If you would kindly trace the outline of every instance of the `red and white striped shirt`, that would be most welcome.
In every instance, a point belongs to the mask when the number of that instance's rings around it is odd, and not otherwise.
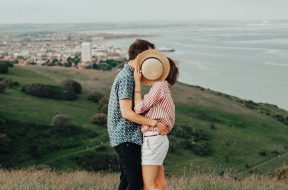
[[[149,118],[154,119],[165,124],[169,129],[171,131],[172,127],[174,126],[175,120],[175,106],[171,95],[170,88],[170,84],[166,81],[161,81],[153,84],[148,94],[144,95],[144,97],[141,103],[137,104],[135,107],[135,112],[139,114],[144,113],[144,116]],[[149,131],[154,131],[154,128],[150,126],[146,125],[142,125],[141,128],[142,133]]]

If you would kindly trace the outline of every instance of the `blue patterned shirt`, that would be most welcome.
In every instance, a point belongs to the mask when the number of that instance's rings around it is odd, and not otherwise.
[[[123,69],[119,72],[114,81],[111,91],[109,100],[108,113],[107,125],[110,142],[113,147],[125,142],[131,142],[137,144],[142,145],[142,134],[140,129],[140,125],[125,119],[122,117],[120,109],[120,100],[125,99],[131,99],[134,107],[134,87],[135,89],[134,74],[133,76],[134,70],[129,64],[125,64]]]

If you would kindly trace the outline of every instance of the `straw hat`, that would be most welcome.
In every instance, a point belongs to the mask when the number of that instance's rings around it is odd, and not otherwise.
[[[152,85],[154,81],[164,81],[167,77],[169,73],[170,68],[170,64],[168,59],[165,55],[160,52],[153,49],[150,49],[143,52],[137,56],[136,60],[136,64],[139,64],[142,74],[141,83],[151,86]]]

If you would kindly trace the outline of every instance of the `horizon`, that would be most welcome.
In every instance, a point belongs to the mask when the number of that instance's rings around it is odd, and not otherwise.
[[[196,22],[208,22],[225,23],[223,22],[230,23],[239,23],[244,22],[242,23],[251,22],[271,22],[284,21],[282,22],[288,21],[288,17],[283,19],[245,19],[241,20],[233,19],[222,20],[214,19],[201,19],[181,20],[142,20],[114,21],[98,21],[84,22],[86,21],[80,22],[32,22],[16,23],[18,22],[12,23],[1,23],[0,21],[0,25],[49,25],[56,24],[54,25],[69,24],[130,24],[145,23],[149,24],[148,22],[150,22],[150,24],[154,24],[161,22],[166,22],[163,24],[172,24],[170,23],[179,24],[184,24]]]

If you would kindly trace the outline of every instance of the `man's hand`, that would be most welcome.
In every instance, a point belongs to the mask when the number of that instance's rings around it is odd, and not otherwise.
[[[166,125],[160,122],[158,122],[157,126],[155,128],[156,131],[160,133],[160,135],[167,135],[170,131]]]
[[[134,79],[136,83],[140,83],[142,75],[139,64],[135,64],[134,73]]]

